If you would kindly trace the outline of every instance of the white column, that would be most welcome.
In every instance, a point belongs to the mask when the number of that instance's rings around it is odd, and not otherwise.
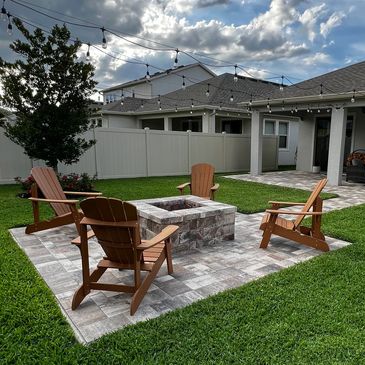
[[[203,113],[202,118],[202,132],[205,133],[209,133],[209,116],[206,112],[205,115]]]
[[[211,133],[215,133],[216,131],[216,123],[215,112],[214,112],[210,114],[209,115],[209,121],[210,125],[209,132]]]
[[[164,116],[164,129],[165,131],[169,130],[169,118],[166,116]]]
[[[347,108],[342,108],[338,109],[334,108],[333,107],[331,117],[331,126],[330,133],[329,150],[328,163],[327,176],[329,185],[337,186],[342,184],[343,161],[344,153],[345,138],[347,117]]]
[[[253,111],[251,119],[251,145],[250,168],[250,175],[260,175],[262,172],[262,147],[263,125],[263,112]]]

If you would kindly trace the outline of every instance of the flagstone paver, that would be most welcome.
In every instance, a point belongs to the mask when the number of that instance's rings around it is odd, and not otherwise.
[[[172,276],[167,274],[166,264],[163,266],[134,316],[129,316],[130,294],[99,291],[93,291],[75,311],[71,310],[72,297],[76,289],[81,283],[81,262],[78,248],[69,242],[77,235],[75,228],[71,225],[26,236],[23,228],[11,229],[12,236],[28,256],[40,274],[54,294],[63,313],[71,325],[78,339],[85,343],[92,341],[107,333],[112,332],[130,324],[153,318],[177,308],[180,308],[219,292],[242,285],[248,282],[309,259],[323,253],[305,246],[296,244],[278,237],[273,239],[267,250],[257,248],[262,234],[258,228],[264,213],[247,215],[236,213],[235,224],[235,240],[193,250],[188,253],[173,253],[174,271]],[[310,190],[319,176],[305,175],[291,171],[263,175],[255,179],[247,175],[228,176],[234,178],[303,188]],[[341,197],[325,201],[325,210],[337,209],[365,201],[365,193],[359,192],[358,185],[351,185],[341,188],[329,188],[328,191],[336,192]],[[133,283],[133,277],[128,271],[108,270],[101,279],[115,283],[122,282]],[[95,267],[102,255],[102,251],[96,240],[90,240],[90,268]],[[350,244],[343,241],[327,238],[332,251]]]

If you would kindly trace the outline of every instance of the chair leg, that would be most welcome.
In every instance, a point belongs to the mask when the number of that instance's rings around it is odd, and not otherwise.
[[[106,270],[106,268],[97,268],[89,277],[87,281],[87,283],[84,283],[78,288],[73,297],[71,309],[74,310],[79,306],[85,297],[89,294],[91,290],[90,289],[89,284],[93,282],[97,282]]]
[[[171,237],[169,237],[165,242],[166,261],[167,262],[168,274],[170,274],[170,276],[173,272],[172,253],[171,244]]]
[[[277,214],[270,214],[269,221],[268,221],[264,231],[263,234],[261,242],[259,247],[265,249],[266,249],[270,240],[275,224],[277,218]]]
[[[266,249],[270,240],[272,233],[270,227],[266,227],[265,231],[263,232],[263,236],[259,247],[265,249]]]
[[[146,275],[141,284],[136,291],[133,296],[131,302],[130,311],[130,315],[134,315],[144,297],[148,290],[152,282],[156,276],[165,258],[162,254],[155,263],[151,271]]]

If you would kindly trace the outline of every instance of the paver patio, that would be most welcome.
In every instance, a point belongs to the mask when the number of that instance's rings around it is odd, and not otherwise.
[[[235,240],[222,243],[214,246],[197,249],[188,254],[173,254],[174,274],[169,276],[164,265],[134,317],[129,315],[129,294],[95,291],[87,297],[76,311],[71,311],[71,302],[74,292],[81,282],[81,261],[78,248],[69,243],[77,234],[73,225],[25,236],[24,228],[16,228],[11,230],[14,239],[25,252],[54,294],[61,309],[81,342],[90,342],[105,334],[121,328],[126,325],[153,318],[174,309],[182,307],[221,291],[238,286],[321,254],[322,252],[278,238],[273,239],[267,250],[257,248],[262,234],[258,227],[264,213],[247,215],[236,213]],[[320,176],[289,171],[265,174],[256,179],[261,182],[282,184],[283,179],[289,179],[283,185],[303,188],[310,190]],[[335,191],[341,197],[324,202],[325,210],[336,209],[365,202],[365,193],[358,192],[354,199],[354,190],[360,190],[358,185],[348,185]],[[113,270],[103,275],[105,281],[116,283],[122,280],[132,280],[132,276],[127,272]],[[90,241],[90,267],[94,268],[102,255],[101,249],[95,241]],[[350,244],[343,241],[327,238],[332,251]],[[250,175],[240,175],[229,178],[250,179]]]

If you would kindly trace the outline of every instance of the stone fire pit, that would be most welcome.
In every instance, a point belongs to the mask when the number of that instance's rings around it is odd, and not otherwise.
[[[177,252],[186,251],[203,246],[212,245],[222,241],[234,239],[234,228],[236,207],[190,195],[183,195],[185,196],[129,201],[137,207],[139,213],[142,237],[144,239],[149,239],[168,225],[172,224],[180,226],[179,232],[173,237],[173,251]]]

